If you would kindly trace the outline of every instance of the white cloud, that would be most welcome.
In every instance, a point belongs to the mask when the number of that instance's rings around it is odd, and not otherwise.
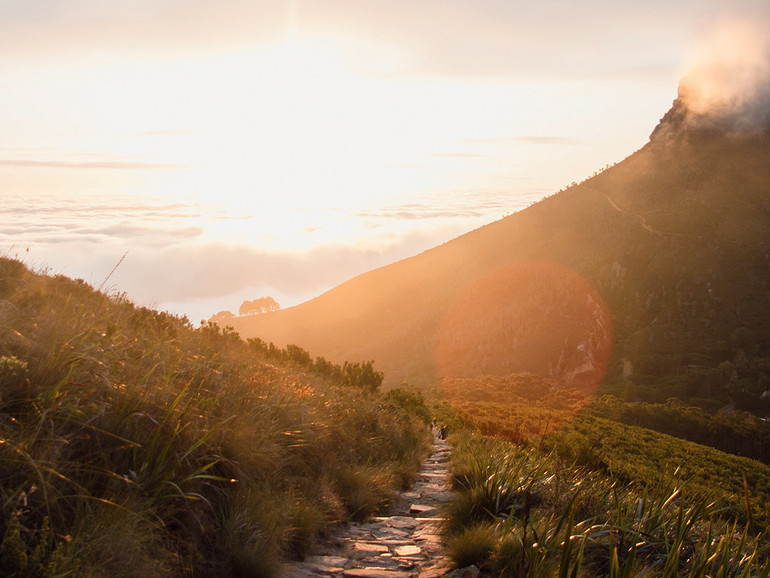
[[[528,199],[511,195],[480,193],[448,198],[428,196],[418,201],[391,205],[375,211],[358,211],[345,218],[358,224],[358,236],[347,240],[325,236],[324,228],[298,225],[309,239],[326,239],[311,247],[283,248],[268,240],[260,243],[253,233],[251,242],[225,241],[209,234],[207,228],[217,224],[245,226],[248,231],[253,219],[246,215],[228,214],[210,205],[175,203],[141,197],[116,199],[72,199],[11,197],[0,209],[0,251],[22,255],[31,266],[82,279],[99,288],[117,263],[121,264],[110,277],[106,288],[125,293],[137,303],[185,314],[197,321],[223,309],[236,309],[242,300],[271,294],[285,306],[307,300],[354,276],[433,247],[526,204]]]
[[[694,116],[690,121],[708,124],[713,122],[728,123],[732,128],[744,130],[770,124],[770,43],[767,32],[770,27],[770,7],[766,7],[764,18],[756,17],[751,19],[728,17],[715,21],[701,39],[693,53],[694,67],[681,82],[679,91],[680,97]]]
[[[0,51],[16,57],[60,60],[105,52],[156,55],[230,49],[247,45],[258,45],[282,40],[290,31],[331,41],[360,55],[359,72],[415,75],[466,76],[522,74],[538,76],[643,76],[662,68],[675,68],[680,64],[670,48],[685,46],[689,28],[719,11],[746,12],[762,6],[761,0],[735,0],[726,7],[720,0],[687,0],[673,3],[661,0],[647,2],[595,0],[589,2],[498,0],[448,2],[441,0],[397,0],[362,2],[355,0],[251,0],[159,0],[54,2],[50,0],[29,0],[0,4]]]
[[[0,167],[33,168],[72,169],[126,170],[151,170],[184,168],[183,166],[166,164],[125,161],[56,161],[40,160],[18,159],[0,159]]]

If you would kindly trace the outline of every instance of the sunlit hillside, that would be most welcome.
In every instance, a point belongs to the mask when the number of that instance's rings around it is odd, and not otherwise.
[[[430,385],[444,378],[531,373],[591,390],[599,384],[631,384],[638,399],[660,402],[673,395],[714,407],[728,405],[764,411],[760,396],[768,388],[770,308],[766,307],[770,275],[770,132],[763,128],[741,133],[715,126],[701,127],[686,123],[679,100],[643,147],[625,160],[526,209],[414,257],[364,274],[302,305],[281,311],[231,320],[238,332],[280,344],[295,343],[335,360],[373,360],[384,370],[389,386],[405,382]]]
[[[301,348],[265,349],[260,342],[246,343],[233,333],[208,325],[194,331],[186,319],[137,307],[120,295],[106,296],[81,281],[32,273],[19,261],[0,257],[0,576],[274,576],[283,560],[304,557],[335,522],[365,518],[386,507],[396,491],[412,480],[426,449],[428,412],[418,395],[376,392],[383,376],[365,364],[337,365],[311,358]]]

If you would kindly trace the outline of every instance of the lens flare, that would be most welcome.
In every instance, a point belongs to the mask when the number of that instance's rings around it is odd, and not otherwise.
[[[495,270],[473,283],[456,298],[443,320],[436,344],[436,367],[439,378],[493,376],[527,373],[549,378],[585,391],[594,390],[603,378],[610,358],[613,332],[610,313],[599,293],[585,278],[573,271],[557,264],[545,262],[521,262]]]

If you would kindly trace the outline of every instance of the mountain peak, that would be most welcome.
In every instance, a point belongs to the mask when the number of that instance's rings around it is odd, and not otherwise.
[[[650,136],[651,140],[663,137],[702,136],[723,134],[744,135],[770,134],[770,42],[764,41],[761,49],[754,50],[754,56],[750,58],[744,54],[741,58],[730,58],[726,56],[703,63],[692,69],[680,82],[677,96],[671,108],[663,117]]]
[[[665,138],[681,138],[724,134],[739,135],[754,135],[765,133],[770,134],[770,97],[767,103],[757,102],[754,106],[746,103],[734,109],[727,107],[720,107],[712,109],[705,109],[691,104],[696,98],[684,81],[679,86],[678,95],[671,107],[660,120],[650,135],[650,140],[655,141]]]

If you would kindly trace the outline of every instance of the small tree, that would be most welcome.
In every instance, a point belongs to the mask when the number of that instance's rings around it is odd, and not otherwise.
[[[373,361],[368,361],[364,363],[357,362],[353,363],[345,361],[342,368],[343,379],[350,385],[362,388],[374,392],[378,390],[381,385],[384,378],[384,373],[374,370]]]
[[[239,309],[239,315],[247,315],[258,314],[270,311],[276,311],[280,309],[280,305],[271,297],[267,296],[256,299],[252,301],[247,300],[242,303]]]
[[[719,379],[721,385],[726,385],[734,380],[737,375],[735,365],[729,361],[723,361],[718,365],[716,369],[716,373]]]
[[[230,311],[220,311],[212,316],[208,321],[210,323],[214,323],[219,324],[228,320],[237,317],[234,313]]]

